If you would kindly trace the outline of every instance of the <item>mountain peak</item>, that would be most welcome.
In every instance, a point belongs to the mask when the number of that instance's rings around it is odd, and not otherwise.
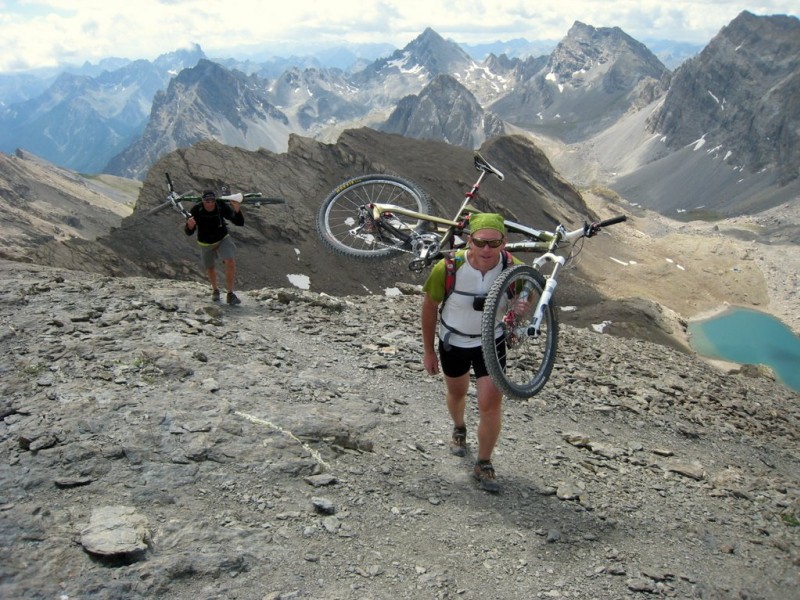
[[[444,140],[448,143],[470,149],[476,149],[489,137],[504,133],[504,127],[501,120],[492,113],[484,111],[474,95],[454,77],[448,74],[437,75],[417,96],[408,96],[402,99],[381,129],[384,131],[418,139]]]
[[[459,72],[473,62],[469,55],[456,43],[445,39],[432,29],[428,27],[416,38],[409,43],[402,51],[419,65],[427,69],[431,76],[435,76],[439,74]]]
[[[798,126],[798,85],[800,69],[800,19],[783,15],[763,16],[759,17],[744,11],[716,35],[698,56],[682,64],[675,72],[663,104],[651,119],[651,130],[664,134],[667,146],[673,149],[683,148],[701,139],[722,156],[731,167],[752,173],[758,172],[770,165],[775,166],[782,184],[796,180],[800,162]]]

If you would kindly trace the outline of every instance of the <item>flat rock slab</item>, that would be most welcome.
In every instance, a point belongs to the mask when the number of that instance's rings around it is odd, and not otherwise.
[[[124,506],[106,506],[95,509],[92,513],[89,524],[81,533],[81,543],[85,550],[92,554],[108,557],[119,556],[128,556],[143,553],[148,547],[149,534],[147,518],[136,513],[134,507]]]

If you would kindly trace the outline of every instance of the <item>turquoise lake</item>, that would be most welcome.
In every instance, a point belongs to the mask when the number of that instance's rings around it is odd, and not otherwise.
[[[771,367],[783,384],[800,393],[800,338],[779,320],[767,314],[743,308],[734,308],[706,320],[689,323],[690,341],[692,348],[699,354],[705,357],[743,364],[762,364]]]

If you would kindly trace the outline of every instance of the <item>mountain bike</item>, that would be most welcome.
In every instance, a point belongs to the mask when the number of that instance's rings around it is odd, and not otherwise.
[[[469,227],[469,215],[480,212],[471,202],[477,198],[480,185],[487,176],[492,175],[503,181],[504,174],[487,162],[479,153],[474,155],[474,166],[479,172],[478,179],[467,193],[452,220],[431,215],[430,197],[414,183],[401,177],[385,174],[367,174],[351,178],[341,184],[326,197],[317,213],[317,231],[324,245],[335,253],[360,260],[377,260],[393,258],[405,253],[413,255],[408,265],[410,270],[420,272],[447,253],[467,246],[461,236]],[[523,241],[538,241],[537,231],[506,219],[505,224],[509,234]]]
[[[184,201],[198,202],[202,200],[202,196],[193,191],[187,192],[183,194],[179,194],[175,191],[174,186],[169,173],[165,173],[169,191],[166,201],[147,212],[153,215],[167,207],[171,207],[178,211],[184,218],[188,219],[192,216],[183,204]],[[237,202],[241,204],[256,207],[264,205],[285,203],[285,199],[263,197],[260,192],[240,193],[230,194],[226,185],[222,189],[223,194],[216,198],[223,202]]]
[[[570,232],[561,223],[552,231],[538,230],[505,219],[508,241],[505,248],[511,252],[533,252],[538,254],[531,264],[510,267],[500,274],[484,300],[481,333],[482,352],[490,375],[497,386],[507,395],[518,398],[529,398],[540,391],[550,376],[556,357],[558,325],[553,296],[559,272],[581,249],[574,250],[576,242],[595,235],[604,227],[625,221],[627,217],[623,215],[584,225]],[[429,196],[411,181],[394,175],[371,174],[354,177],[342,183],[325,198],[317,214],[317,230],[325,246],[342,255],[363,260],[389,259],[407,253],[412,254],[408,269],[419,272],[437,260],[467,245],[461,237],[468,230],[470,215],[480,212],[471,202],[476,199],[481,183],[491,174],[503,181],[504,175],[476,152],[473,164],[480,174],[451,220],[429,214],[431,205]]]

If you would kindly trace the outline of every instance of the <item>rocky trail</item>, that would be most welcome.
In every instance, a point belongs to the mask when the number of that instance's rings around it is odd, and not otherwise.
[[[120,598],[223,599],[572,598],[579,599],[700,598],[789,599],[800,589],[800,396],[748,369],[725,375],[695,357],[656,345],[564,325],[554,374],[542,393],[528,401],[505,401],[504,428],[494,459],[502,489],[497,496],[479,490],[471,479],[471,460],[449,455],[449,427],[440,381],[422,372],[418,324],[419,295],[336,298],[299,290],[266,288],[242,293],[242,306],[213,305],[201,283],[139,278],[123,279],[0,261],[5,284],[0,292],[0,540],[0,597],[40,599]],[[469,442],[475,443],[475,411],[470,418]]]

